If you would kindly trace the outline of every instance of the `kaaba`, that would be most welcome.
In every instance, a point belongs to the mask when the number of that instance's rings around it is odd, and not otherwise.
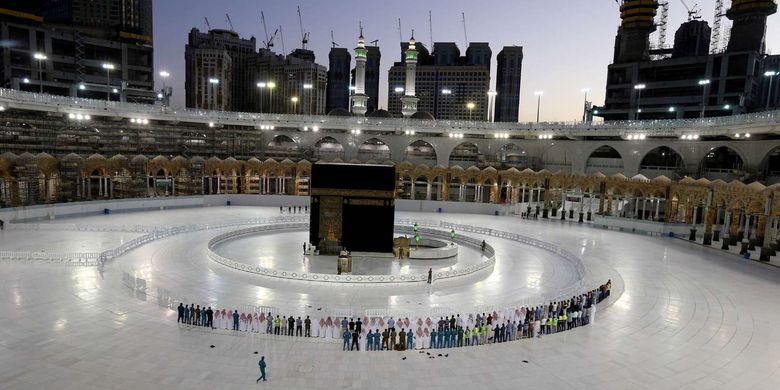
[[[395,167],[386,165],[362,165],[327,163],[317,163],[312,166],[310,189],[311,195],[310,243],[317,246],[321,254],[338,254],[342,248],[352,252],[368,252],[391,253],[393,248],[395,181]]]

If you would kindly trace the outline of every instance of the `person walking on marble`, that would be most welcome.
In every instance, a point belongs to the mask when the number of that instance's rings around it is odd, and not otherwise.
[[[239,322],[240,316],[237,311],[236,309],[232,315],[233,323],[233,329],[234,331],[238,331],[239,329]]]
[[[262,381],[266,381],[266,371],[265,373],[266,367],[266,363],[264,359],[264,356],[261,356],[261,358],[258,364],[259,366],[260,373],[260,377],[256,380],[256,384],[257,383],[262,380]]]

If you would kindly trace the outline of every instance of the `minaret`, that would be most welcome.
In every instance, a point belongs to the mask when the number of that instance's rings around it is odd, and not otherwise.
[[[355,90],[352,99],[352,112],[357,115],[364,116],[367,111],[367,103],[369,98],[365,93],[365,77],[367,56],[367,52],[361,27],[357,46],[355,50],[356,67],[355,72]]]
[[[408,117],[417,112],[417,106],[419,98],[415,97],[416,67],[418,53],[416,49],[416,42],[413,36],[410,39],[408,48],[405,54],[406,72],[406,79],[404,95],[401,99],[402,105],[402,113],[404,117]]]
[[[777,4],[771,0],[733,0],[730,9],[726,12],[726,16],[733,21],[727,51],[729,52],[752,51],[763,54],[765,51],[765,46],[766,24],[768,16],[777,12]]]
[[[623,0],[620,6],[621,25],[619,28],[615,43],[613,63],[628,63],[649,60],[649,36],[656,28],[654,19],[659,5],[657,0]]]

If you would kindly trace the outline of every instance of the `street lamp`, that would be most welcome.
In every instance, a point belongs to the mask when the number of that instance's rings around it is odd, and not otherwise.
[[[291,97],[291,101],[293,105],[293,114],[297,114],[297,104],[298,100],[299,100],[297,96],[293,96],[295,97]]]
[[[166,80],[170,75],[170,73],[166,71],[161,71],[160,73],[159,71],[159,76],[162,78],[163,82],[163,89],[167,88],[166,87]]]
[[[469,119],[471,122],[472,118],[472,115],[473,111],[476,106],[475,103],[471,102],[467,102],[466,106],[469,111]]]
[[[541,96],[545,93],[542,91],[537,91],[534,93],[537,97],[537,108],[536,123],[539,123],[540,119],[540,108]]]
[[[404,88],[402,87],[395,87],[394,90],[395,93],[402,93],[404,92]]]
[[[274,90],[276,86],[275,82],[271,81],[266,83],[268,90],[269,88],[269,113],[273,113],[273,90]]]
[[[707,87],[710,83],[710,79],[703,79],[698,81],[698,85],[702,87],[702,106],[700,116],[700,118],[704,118],[706,105],[706,95]]]
[[[267,87],[267,83],[265,82],[259,82],[257,83],[256,84],[257,88],[260,89],[260,113],[264,112],[263,111],[263,89]]]
[[[115,67],[114,65],[109,63],[103,63],[102,66],[106,71],[107,77],[107,82],[106,86],[107,90],[107,100],[110,100],[110,91],[111,93],[110,84],[110,71],[116,68]]]
[[[314,89],[313,88],[313,84],[308,83],[304,83],[306,84],[303,84],[304,96],[304,108],[302,114],[307,114],[307,110],[310,108],[311,98],[311,94],[310,90]]]
[[[42,68],[42,62],[46,60],[47,60],[47,56],[45,54],[41,53],[35,53],[33,57],[37,60],[38,60],[39,76],[39,92],[43,94],[43,87]],[[771,78],[770,81],[771,83]]]
[[[764,74],[765,77],[769,77],[769,83],[767,101],[766,106],[766,110],[768,110],[770,105],[772,90],[772,85],[774,76],[777,76],[780,72],[776,71],[766,71]]]
[[[217,92],[216,88],[220,81],[216,78],[209,78],[210,91],[211,99],[215,103],[209,108],[214,109],[216,109],[217,96]]]
[[[634,85],[634,87],[635,91],[636,89],[638,94],[637,101],[637,109],[635,117],[635,119],[639,120],[639,115],[641,112],[641,104],[640,106],[641,100],[641,92],[646,88],[646,84],[638,84]]]

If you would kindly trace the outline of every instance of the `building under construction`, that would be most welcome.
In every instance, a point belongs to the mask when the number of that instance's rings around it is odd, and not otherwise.
[[[766,109],[771,78],[764,75],[777,60],[765,53],[765,37],[767,17],[777,12],[777,3],[773,0],[733,0],[724,15],[733,22],[728,43],[721,49],[716,41],[713,45],[710,39],[720,37],[719,25],[722,12],[715,10],[717,30],[714,34],[707,22],[701,20],[696,9],[689,9],[689,20],[682,24],[675,34],[673,47],[651,49],[650,36],[658,26],[656,19],[660,4],[664,13],[668,10],[668,3],[651,0],[622,0],[620,7],[621,24],[616,35],[613,63],[608,67],[605,106],[593,108],[593,114],[611,120],[693,118],[729,115]],[[718,0],[717,10],[724,9],[722,0]],[[665,28],[665,15],[662,20]]]

